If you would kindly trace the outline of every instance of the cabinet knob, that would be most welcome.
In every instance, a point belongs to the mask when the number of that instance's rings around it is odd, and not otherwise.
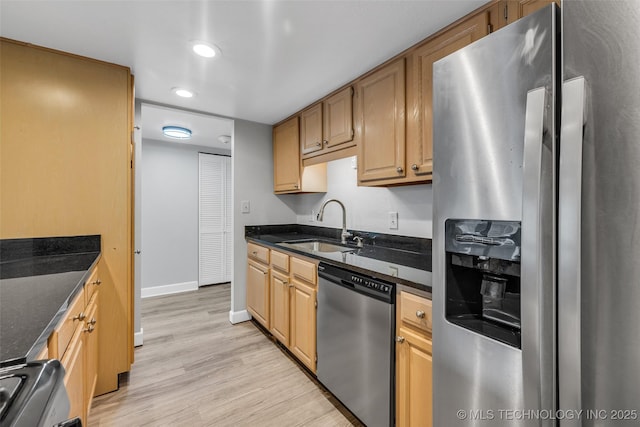
[[[398,173],[402,173],[403,172],[403,168],[399,166],[396,168],[396,170]]]
[[[320,147],[322,145],[321,142],[317,141],[319,142],[316,142],[316,146]]]
[[[86,315],[82,312],[72,318],[73,321],[78,320],[82,321],[83,320],[86,318]]]
[[[95,325],[97,322],[98,321],[94,318],[93,318],[88,322],[87,323],[91,325]]]
[[[412,164],[411,168],[413,171],[417,171],[419,168],[420,167],[416,164]]]
[[[425,317],[425,312],[421,310],[417,310],[419,311],[416,311],[416,317],[422,319]]]
[[[294,184],[294,189],[298,189],[299,187],[299,186],[297,183],[295,186]]]
[[[98,286],[102,284],[100,283],[102,283],[100,279],[97,279],[93,282],[91,283],[94,285],[98,285]]]
[[[139,254],[142,252],[139,250],[135,250],[134,252],[135,254]]]
[[[90,333],[94,331],[95,329],[94,325],[92,324],[90,325],[89,325],[87,329],[83,329],[83,332],[87,332]]]
[[[328,140],[323,140],[323,143],[326,145],[328,145]]]
[[[405,338],[401,336],[397,336],[396,338],[396,342],[401,343],[403,343],[405,340]]]

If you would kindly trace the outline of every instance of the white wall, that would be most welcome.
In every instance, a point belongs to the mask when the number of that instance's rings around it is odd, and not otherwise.
[[[354,157],[329,162],[327,170],[328,180],[327,184],[328,190],[326,194],[313,194],[295,195],[297,199],[293,207],[297,216],[295,221],[299,224],[304,224],[338,228],[342,227],[342,212],[339,206],[333,203],[326,206],[322,222],[311,222],[311,210],[317,213],[323,201],[330,198],[336,198],[345,205],[347,214],[347,228],[381,233],[428,238],[432,237],[433,197],[431,184],[425,184],[395,187],[357,187],[357,170],[352,167]],[[388,229],[388,215],[390,211],[398,212],[398,230]]]
[[[192,287],[197,287],[198,273],[198,151],[219,154],[230,154],[230,150],[216,150],[204,147],[143,139],[142,148],[142,256],[142,295],[152,295],[161,291],[148,289],[169,286],[166,290],[188,284]]]
[[[234,238],[234,274],[232,284],[232,292],[230,322],[235,323],[249,318],[246,312],[246,242],[244,238],[244,225],[287,224],[296,223],[296,215],[291,206],[291,198],[273,195],[273,171],[272,126],[240,120],[235,120],[233,143],[233,176],[234,188],[233,192]],[[250,201],[251,213],[245,214],[240,212],[240,203],[244,200]]]

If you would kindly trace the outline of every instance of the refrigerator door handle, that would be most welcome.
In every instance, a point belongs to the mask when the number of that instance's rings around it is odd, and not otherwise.
[[[559,401],[560,409],[578,411],[582,410],[581,391],[581,272],[581,213],[583,132],[585,121],[586,80],[581,76],[563,82],[563,101],[561,123],[561,145],[559,161],[558,258],[558,353],[559,385]],[[580,426],[580,420],[564,420],[562,426]]]
[[[553,168],[552,150],[553,138],[546,133],[545,121],[547,114],[547,92],[545,86],[528,91],[526,101],[525,130],[523,158],[522,238],[521,287],[523,397],[526,409],[555,410],[553,322],[553,281],[552,266],[553,262],[552,225],[552,181],[551,177]]]

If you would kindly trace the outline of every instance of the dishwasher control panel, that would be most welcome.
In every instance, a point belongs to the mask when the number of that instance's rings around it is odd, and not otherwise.
[[[393,283],[379,279],[360,273],[322,263],[319,264],[318,271],[319,276],[339,285],[349,288],[360,293],[365,294],[389,303],[394,303],[395,288]]]
[[[388,293],[392,289],[392,285],[386,284],[382,282],[375,280],[370,279],[362,276],[351,274],[351,280],[354,284],[358,284],[367,287],[367,288],[377,290],[383,293]]]

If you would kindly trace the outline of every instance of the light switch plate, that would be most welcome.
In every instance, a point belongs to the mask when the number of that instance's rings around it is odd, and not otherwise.
[[[389,212],[388,217],[388,228],[393,230],[397,230],[398,228],[398,212]]]
[[[244,201],[241,201],[241,213],[250,213],[250,201],[246,200],[242,200]]]

